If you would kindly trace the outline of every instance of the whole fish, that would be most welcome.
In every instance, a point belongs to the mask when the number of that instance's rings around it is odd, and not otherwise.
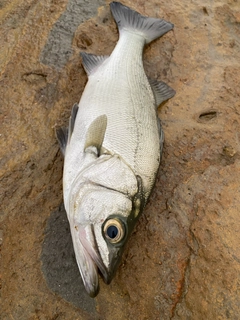
[[[163,141],[163,133],[160,122],[157,116],[157,108],[160,103],[174,96],[175,91],[163,82],[148,79],[143,69],[142,54],[144,45],[161,36],[173,28],[173,24],[161,19],[150,18],[143,16],[118,2],[112,2],[110,6],[112,14],[118,26],[120,35],[118,43],[110,56],[98,56],[82,52],[82,63],[88,75],[88,81],[79,103],[73,106],[68,129],[57,129],[57,136],[62,151],[65,157],[64,162],[63,184],[64,202],[70,226],[76,259],[85,287],[91,297],[96,296],[99,290],[98,279],[98,269],[107,285],[111,282],[121,258],[124,247],[132,231],[134,226],[146,204],[154,184],[160,163]]]

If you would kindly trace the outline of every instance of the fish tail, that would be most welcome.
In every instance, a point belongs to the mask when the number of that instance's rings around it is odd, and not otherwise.
[[[149,17],[144,16],[126,6],[123,5],[119,2],[111,2],[110,6],[112,14],[118,26],[119,31],[126,30],[130,30],[135,32],[141,35],[145,38],[146,43],[148,43],[159,37],[160,37],[172,29],[173,29],[174,25],[173,24],[162,19],[157,19]]]

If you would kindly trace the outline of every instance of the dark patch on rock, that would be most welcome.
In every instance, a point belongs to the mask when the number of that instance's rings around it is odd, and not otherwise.
[[[54,103],[54,101],[56,101],[58,97],[58,95],[57,84],[53,83],[48,83],[43,87],[41,88],[36,92],[35,97],[36,102],[40,104],[45,106],[46,108],[50,108]]]
[[[62,68],[66,64],[73,52],[72,49],[72,42],[74,34],[79,24],[92,17],[93,16],[93,12],[97,12],[98,7],[106,3],[102,0],[92,1],[70,0],[68,4],[64,13],[60,17],[52,29],[49,35],[48,40],[43,49],[41,53],[40,60],[43,63],[47,65],[53,66],[57,68]]]
[[[70,229],[65,210],[63,205],[58,208],[60,209],[50,214],[45,231],[45,238],[43,243],[41,256],[42,266],[42,270],[49,288],[64,299],[77,307],[82,309],[92,314],[96,312],[94,299],[90,298],[86,292],[82,281],[76,261],[70,233]]]
[[[88,46],[89,47],[92,43],[92,40],[84,33],[83,33],[76,39],[76,43],[79,48],[82,49],[86,50]]]

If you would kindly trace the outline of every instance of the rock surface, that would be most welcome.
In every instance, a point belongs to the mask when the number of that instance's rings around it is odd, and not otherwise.
[[[122,2],[146,15],[165,18],[175,24],[175,30],[146,47],[144,57],[146,72],[150,77],[164,80],[177,91],[176,96],[162,106],[159,111],[166,137],[163,157],[155,188],[148,205],[128,244],[120,267],[114,280],[108,287],[101,281],[101,292],[94,300],[86,296],[75,264],[65,213],[62,207],[62,169],[63,161],[54,134],[54,127],[67,124],[72,105],[79,100],[87,78],[82,67],[79,50],[99,54],[110,54],[118,38],[118,32],[105,1],[55,0],[38,1],[34,0],[0,1],[0,117],[1,121],[0,136],[0,188],[1,301],[1,319],[61,320],[66,319],[116,319],[166,320],[171,319],[239,319],[240,309],[240,228],[239,219],[240,185],[239,175],[240,169],[240,25],[239,2],[235,0],[203,1],[142,1],[140,0]]]

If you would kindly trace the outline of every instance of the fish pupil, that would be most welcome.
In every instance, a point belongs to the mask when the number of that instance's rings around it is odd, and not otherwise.
[[[107,230],[107,234],[109,238],[114,239],[118,234],[118,228],[115,226],[109,226]]]

